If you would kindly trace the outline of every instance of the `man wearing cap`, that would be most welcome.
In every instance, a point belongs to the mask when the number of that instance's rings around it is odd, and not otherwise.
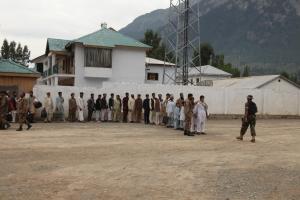
[[[257,106],[256,105],[252,100],[253,100],[253,96],[252,95],[248,95],[247,99],[247,103],[245,103],[245,112],[244,116],[242,120],[242,125],[239,138],[238,136],[237,139],[239,140],[243,140],[243,136],[244,136],[249,126],[250,126],[251,135],[252,137],[251,142],[254,143],[255,143],[255,139],[256,133],[255,129],[256,121]]]
[[[17,131],[22,131],[23,129],[23,124],[25,123],[27,126],[27,130],[29,130],[32,126],[27,119],[27,115],[29,110],[29,104],[27,99],[25,99],[25,93],[23,92],[20,96],[20,97],[17,101],[17,107],[19,122],[19,129],[18,127]]]
[[[186,101],[185,102],[184,110],[185,114],[185,122],[184,135],[190,136],[194,136],[195,135],[191,132],[191,128],[192,124],[191,125],[193,114],[193,106],[194,108],[193,101],[193,96],[192,94],[188,94],[188,97]]]

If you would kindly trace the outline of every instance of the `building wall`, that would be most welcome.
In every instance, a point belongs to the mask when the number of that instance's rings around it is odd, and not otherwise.
[[[21,77],[5,76],[1,76],[1,73],[0,76],[0,86],[17,86],[20,93],[21,92],[27,92],[32,91],[34,86],[36,83],[37,78],[33,77]]]
[[[84,66],[84,47],[76,44],[75,49],[75,86],[86,87],[101,87],[103,82],[107,81],[128,82],[144,83],[145,79],[145,50],[130,48],[118,47],[113,49],[112,54],[112,69],[102,68],[93,68]]]
[[[299,91],[299,88],[298,88],[287,81],[283,79],[279,78],[275,79],[277,80],[274,80],[266,85],[262,87],[262,89],[266,89],[275,91],[280,92],[291,92],[291,93]]]
[[[60,87],[38,86],[34,87],[34,92],[38,99],[43,99],[48,91],[56,95],[58,91],[62,91],[65,99],[65,107],[66,115],[67,117],[68,106],[67,101],[73,91],[78,98],[80,92],[84,92],[85,103],[87,101],[91,93],[93,93],[97,96],[99,94],[108,93],[120,94],[122,98],[125,92],[129,92],[131,94],[141,94],[144,99],[145,95],[154,92],[157,94],[163,94],[170,93],[174,94],[176,100],[178,98],[180,93],[184,93],[185,97],[186,97],[188,93],[193,93],[197,101],[201,95],[204,95],[209,107],[209,113],[214,114],[230,115],[235,114],[243,114],[247,95],[252,94],[254,97],[254,101],[258,107],[258,114],[265,115],[291,115],[300,116],[300,91],[294,92],[278,92],[273,90],[263,89],[227,89],[207,87],[191,86],[165,85],[118,83],[104,82],[102,88],[72,87]]]
[[[148,65],[146,68],[145,77],[146,83],[151,84],[162,84],[163,82],[164,71],[164,67],[159,65],[160,66],[154,65]],[[168,76],[165,76],[165,84],[172,84],[174,83],[175,75],[175,69],[172,67],[165,67],[166,73]],[[158,73],[158,81],[147,80],[147,74],[150,73]],[[171,77],[168,77],[169,75]]]
[[[144,49],[132,48],[121,47],[117,47],[113,49],[112,56],[112,76],[109,80],[109,81],[116,82],[127,82],[144,83],[145,81],[145,60],[146,54]]]
[[[84,47],[80,45],[76,45],[74,51],[75,52],[74,56],[75,64],[74,62],[75,68],[75,81],[74,85],[78,87],[102,87],[102,83],[103,81],[107,81],[107,79],[103,78],[87,77],[85,76],[85,72],[84,55]]]

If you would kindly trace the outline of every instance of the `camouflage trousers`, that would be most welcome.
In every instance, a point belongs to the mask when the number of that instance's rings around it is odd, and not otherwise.
[[[191,125],[192,117],[188,116],[186,116],[185,119],[184,131],[190,131],[191,127]]]
[[[19,125],[22,126],[25,122],[25,124],[29,124],[28,120],[27,119],[27,114],[25,113],[20,113],[18,114],[19,118],[18,117],[19,121]]]
[[[242,123],[242,125],[240,133],[241,136],[244,136],[246,134],[247,130],[249,127],[250,125],[251,136],[254,136],[252,137],[256,136],[255,125],[256,127],[256,116],[254,115],[250,115],[250,117],[249,115],[247,120],[246,122],[243,118]]]

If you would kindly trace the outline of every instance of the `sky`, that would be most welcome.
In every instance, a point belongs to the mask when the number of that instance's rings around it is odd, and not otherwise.
[[[9,41],[13,40],[19,42],[23,45],[27,45],[31,51],[31,59],[41,55],[45,52],[47,38],[74,39],[100,29],[101,23],[106,22],[108,26],[118,30],[130,23],[137,17],[150,12],[156,9],[167,8],[169,5],[169,0],[81,0],[0,0],[0,40],[1,46],[5,38]]]

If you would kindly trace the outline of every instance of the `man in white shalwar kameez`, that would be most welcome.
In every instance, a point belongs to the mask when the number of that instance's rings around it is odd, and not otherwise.
[[[196,132],[198,135],[203,134],[205,134],[205,130],[206,122],[208,115],[208,106],[204,101],[204,96],[200,96],[200,101],[195,105],[195,109],[196,119],[195,117]]]
[[[80,94],[80,96],[77,100],[78,114],[78,121],[83,122],[84,122],[84,108],[85,108],[83,96],[84,95],[82,91]]]

